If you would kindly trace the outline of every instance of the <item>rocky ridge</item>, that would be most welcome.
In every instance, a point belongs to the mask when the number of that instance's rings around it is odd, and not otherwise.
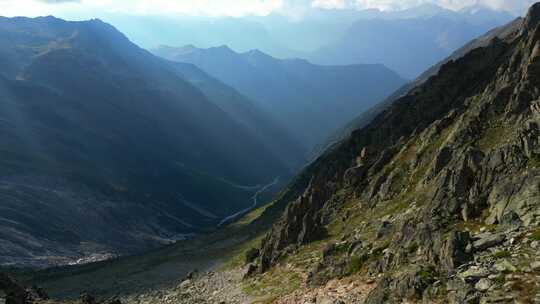
[[[333,279],[355,274],[376,282],[376,287],[366,296],[365,303],[399,303],[405,299],[413,302],[488,303],[512,299],[526,303],[539,300],[540,290],[537,264],[540,258],[535,250],[540,232],[539,146],[540,100],[539,72],[540,62],[540,4],[536,4],[530,10],[521,27],[505,39],[494,38],[486,47],[473,50],[463,57],[442,66],[439,73],[401,98],[366,127],[354,132],[349,140],[324,155],[308,168],[298,183],[305,193],[286,208],[284,215],[263,240],[257,264],[262,273],[299,256],[306,246],[317,247],[320,252],[307,278],[308,286],[323,286]]]

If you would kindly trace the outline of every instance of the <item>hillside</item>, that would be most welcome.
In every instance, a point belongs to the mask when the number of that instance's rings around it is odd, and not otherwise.
[[[356,298],[364,303],[398,303],[406,299],[412,302],[489,303],[516,300],[527,303],[536,301],[540,293],[537,277],[539,269],[538,247],[540,216],[537,157],[538,143],[538,56],[540,25],[540,4],[535,4],[520,27],[505,39],[494,39],[486,47],[474,49],[461,58],[443,65],[438,74],[407,93],[365,127],[354,132],[348,140],[321,157],[303,173],[295,187],[305,192],[287,207],[283,216],[262,242],[258,268],[263,273],[275,273],[280,269],[294,269],[308,273],[305,283],[308,290],[326,286],[335,279],[344,282],[351,276],[367,289]],[[289,297],[298,300],[304,295],[297,293]]]
[[[191,63],[247,96],[261,108],[271,115],[293,135],[309,152],[331,134],[346,121],[350,120],[382,99],[403,84],[404,80],[385,67],[378,65],[318,66],[301,59],[279,60],[257,50],[241,53],[236,53],[226,46],[204,49],[187,46],[182,48],[163,47],[153,52],[158,55],[173,61]]]
[[[0,22],[0,56],[3,68],[0,72],[0,95],[2,99],[0,118],[2,141],[0,145],[0,264],[31,265],[39,266],[71,262],[98,254],[112,255],[137,252],[189,236],[193,233],[212,229],[224,218],[253,204],[252,196],[259,188],[281,175],[284,181],[303,162],[303,152],[293,139],[248,99],[194,67],[167,62],[137,47],[113,27],[100,21],[68,22],[53,17],[31,18],[2,18]],[[275,149],[269,147],[270,140],[276,140],[283,146]],[[289,149],[285,156],[280,149]]]

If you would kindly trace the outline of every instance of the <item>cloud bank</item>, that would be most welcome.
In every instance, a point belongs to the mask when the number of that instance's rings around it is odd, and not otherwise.
[[[0,15],[11,16],[34,16],[51,14],[61,16],[65,13],[73,15],[79,12],[92,11],[108,13],[122,13],[142,15],[159,15],[182,14],[201,16],[230,16],[239,17],[249,15],[257,15],[262,16],[277,12],[285,12],[292,7],[297,8],[303,6],[307,8],[312,7],[327,9],[363,9],[400,10],[426,4],[435,4],[449,9],[458,10],[468,6],[481,5],[496,9],[505,10],[517,14],[522,14],[536,0],[0,0]]]
[[[401,10],[427,4],[434,4],[448,9],[457,10],[472,6],[485,6],[493,9],[504,10],[517,14],[521,14],[537,0],[314,0],[311,6],[323,8],[346,8],[369,9],[392,10]]]

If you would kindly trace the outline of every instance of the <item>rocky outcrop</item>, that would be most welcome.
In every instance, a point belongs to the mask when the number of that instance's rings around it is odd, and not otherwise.
[[[286,208],[282,219],[276,225],[270,234],[263,240],[260,252],[260,268],[261,272],[265,271],[277,260],[284,249],[292,245],[302,245],[321,238],[325,235],[325,230],[323,220],[320,212],[329,197],[329,191],[326,185],[322,184],[320,180],[313,179],[310,183],[304,194]]]

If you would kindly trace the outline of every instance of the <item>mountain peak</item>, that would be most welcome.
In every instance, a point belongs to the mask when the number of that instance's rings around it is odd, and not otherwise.
[[[531,6],[524,20],[523,27],[521,32],[524,34],[529,32],[535,30],[540,22],[540,2],[538,2]]]
[[[230,52],[234,52],[229,46],[225,45],[220,45],[222,46],[216,46],[218,47],[209,48],[212,49],[222,51]]]

